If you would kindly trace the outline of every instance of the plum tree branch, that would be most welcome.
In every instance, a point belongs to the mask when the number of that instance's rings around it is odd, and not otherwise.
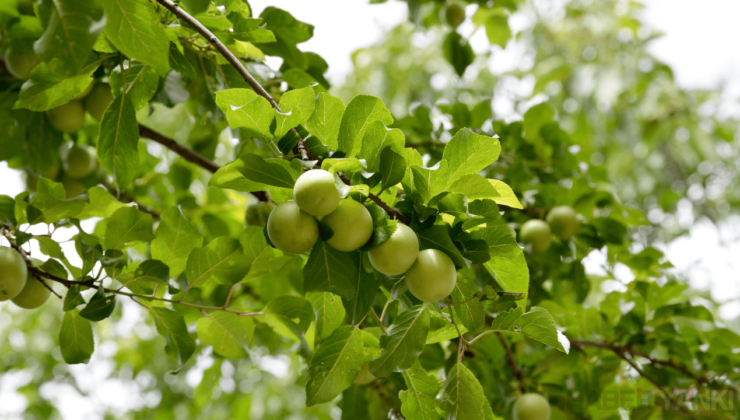
[[[186,160],[199,166],[213,173],[215,173],[220,167],[215,163],[194,151],[186,147],[181,145],[175,140],[162,135],[147,127],[140,124],[139,127],[139,133],[140,137],[147,138],[156,142],[175,152]]]
[[[524,386],[524,377],[522,372],[517,366],[512,352],[505,339],[501,333],[497,331],[495,334],[501,344],[504,348],[506,352],[507,356],[507,361],[513,374],[514,374],[517,379],[519,383],[520,390],[522,394],[526,393],[526,390]]]

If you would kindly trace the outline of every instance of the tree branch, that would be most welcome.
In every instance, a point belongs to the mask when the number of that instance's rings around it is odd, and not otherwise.
[[[390,217],[400,221],[407,225],[411,223],[410,219],[409,219],[391,207],[377,196],[371,193],[368,193],[368,197],[385,211]],[[351,185],[351,180],[344,174],[340,172],[339,175],[340,179],[347,185]]]
[[[522,394],[526,393],[526,390],[524,386],[524,378],[523,374],[516,364],[513,354],[504,337],[500,332],[496,332],[495,334],[505,350],[507,355],[507,361],[513,373],[517,379],[519,383],[520,390]]]
[[[194,151],[186,147],[181,145],[176,141],[160,134],[145,126],[139,124],[139,133],[140,137],[147,138],[156,142],[175,152],[186,160],[199,166],[213,173],[215,173],[220,167],[215,163]]]

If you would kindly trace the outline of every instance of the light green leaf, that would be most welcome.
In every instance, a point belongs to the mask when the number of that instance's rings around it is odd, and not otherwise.
[[[404,155],[405,139],[403,132],[399,129],[387,129],[381,121],[373,121],[368,127],[364,135],[362,146],[359,157],[366,160],[367,171],[371,173],[380,171],[381,157],[381,153],[388,147],[402,156]],[[419,164],[422,162],[413,162]]]
[[[310,86],[305,88],[288,91],[281,98],[279,103],[282,113],[275,111],[275,127],[273,131],[274,137],[279,138],[283,137],[290,129],[302,124],[308,120],[314,112],[316,104],[314,89]]]
[[[235,88],[220,91],[216,93],[216,103],[226,116],[227,120],[232,128],[242,128],[254,135],[263,138],[270,137],[270,125],[274,118],[273,109],[268,101],[263,97],[258,95],[253,91],[248,89]]]
[[[197,230],[183,215],[181,211],[178,207],[171,207],[161,214],[160,222],[155,233],[155,237],[151,244],[151,250],[152,258],[161,261],[170,267],[170,277],[177,277],[185,268],[189,256],[192,251],[202,245],[203,239],[201,235]]]
[[[499,197],[491,197],[495,202],[500,205],[504,205],[512,208],[521,209],[523,208],[521,204],[509,185],[501,181],[493,179],[488,179],[489,183],[494,187],[499,195]]]
[[[354,158],[327,158],[322,161],[321,168],[330,172],[335,175],[338,172],[354,172],[365,169],[365,167],[362,162],[358,159]]]
[[[552,121],[555,115],[555,111],[553,107],[546,102],[543,102],[530,108],[524,115],[523,127],[525,139],[530,143],[541,142],[542,138],[540,134],[540,129],[543,125]]]
[[[338,139],[338,150],[345,152],[346,157],[353,157],[361,148],[362,139],[366,131],[372,122],[376,121],[380,121],[386,125],[390,125],[393,121],[393,117],[381,99],[367,95],[357,95],[351,100],[346,109],[341,122]]]
[[[498,45],[505,48],[508,41],[511,37],[512,33],[508,23],[508,16],[504,8],[500,7],[490,8],[486,8],[480,7],[471,20],[478,26],[484,26],[489,43],[493,45]]]
[[[380,343],[383,351],[380,357],[370,362],[370,371],[377,377],[386,377],[392,373],[404,370],[412,366],[423,350],[427,337],[430,325],[430,316],[426,305],[417,305],[400,314],[383,335]]]
[[[253,320],[249,317],[241,316],[235,313],[216,311],[207,316],[198,320],[196,328],[201,344],[213,346],[214,352],[224,357],[231,358],[240,358],[246,356],[245,346],[247,346],[253,335],[255,326]]]
[[[450,192],[460,193],[465,195],[470,200],[500,197],[500,195],[496,189],[489,180],[476,173],[463,176],[452,183],[449,188]]]
[[[456,284],[451,296],[454,303],[463,303],[460,305],[452,307],[457,321],[463,324],[469,332],[476,332],[483,328],[485,324],[485,313],[483,303],[479,300],[468,301],[479,291],[474,278],[469,277],[461,272],[458,275]]]
[[[248,272],[252,261],[246,260],[240,244],[238,240],[225,236],[216,238],[203,248],[195,249],[189,255],[186,266],[186,274],[191,287],[199,287],[208,282],[212,282],[229,285],[235,284],[244,279]]]
[[[333,292],[338,294],[347,299],[354,298],[356,291],[355,277],[357,268],[350,253],[341,252],[329,246],[326,242],[319,240],[314,246],[303,270],[304,284],[304,290],[307,292]]]
[[[484,239],[489,246],[490,260],[483,264],[504,291],[511,292],[528,292],[529,280],[529,273],[523,251],[516,242],[515,232],[507,225],[496,225],[474,230],[470,235],[475,239]],[[526,299],[517,301],[517,305],[525,305]]]
[[[443,157],[449,164],[449,180],[447,185],[463,176],[476,173],[490,165],[498,159],[501,149],[501,147],[498,139],[476,134],[467,129],[462,129],[456,133],[450,141],[445,147]]]
[[[345,103],[340,99],[323,92],[318,94],[314,112],[306,122],[305,127],[310,133],[331,149],[337,149],[338,145],[337,138],[339,134],[340,126],[345,109]]]
[[[278,187],[292,189],[296,181],[288,170],[275,162],[266,161],[256,154],[248,153],[241,157],[241,159],[245,165],[237,168],[246,178],[252,181]]]
[[[412,167],[415,166],[423,167],[423,160],[421,155],[416,149],[412,148],[405,148],[401,154],[404,158],[408,165],[402,184],[404,190],[408,195],[414,191],[414,180]]]
[[[429,201],[437,195],[445,191],[449,181],[448,161],[441,160],[437,169],[428,169],[418,165],[412,165],[411,168],[413,179],[413,184],[414,192],[421,196],[425,203],[429,203]]]
[[[14,106],[16,108],[25,108],[34,111],[45,111],[63,105],[82,93],[92,82],[91,76],[104,60],[91,58],[74,76],[69,77],[65,75],[63,63],[57,58],[47,63],[41,63],[32,71],[30,79],[23,84],[18,100]]]
[[[315,323],[317,331],[317,339],[322,340],[332,334],[343,322],[345,315],[345,311],[340,297],[334,294],[326,292],[320,292],[318,293],[306,293],[306,299],[311,302],[314,309],[315,317]]]
[[[499,331],[516,332],[552,347],[565,353],[569,353],[570,347],[570,343],[566,337],[561,333],[557,329],[556,323],[548,311],[539,307],[532,307],[529,312],[524,313],[524,308],[520,306],[507,312],[499,313],[494,319],[491,325],[491,330]]]
[[[152,215],[141,212],[134,207],[123,207],[114,212],[107,224],[105,236],[105,245],[106,249],[123,249],[135,243],[148,241],[154,238],[152,231],[153,227],[153,220]]]
[[[144,108],[157,90],[159,85],[159,77],[157,73],[151,65],[138,61],[127,61],[124,67],[125,73],[121,71],[121,66],[116,67],[109,77],[111,90],[114,96],[118,96],[123,94],[127,95],[136,110]]]
[[[98,186],[95,186],[87,190],[89,200],[82,212],[74,216],[76,218],[82,220],[93,217],[109,217],[117,210],[127,205],[119,201],[103,188]]]
[[[417,360],[411,367],[402,373],[408,390],[400,391],[399,398],[401,401],[401,412],[407,420],[433,420],[441,418],[439,414],[435,411],[435,398],[440,389],[437,379],[434,375],[430,375],[423,369]]]
[[[380,172],[382,176],[380,191],[382,191],[390,187],[397,185],[403,178],[406,172],[407,164],[403,158],[390,147],[386,147],[381,153],[380,166]]]
[[[457,363],[449,372],[446,380],[441,389],[437,398],[438,407],[446,414],[446,419],[451,420],[494,420],[494,416],[487,398],[482,387],[471,371],[461,363]]]
[[[148,311],[152,314],[157,331],[164,337],[165,343],[165,351],[170,358],[177,363],[179,370],[195,351],[195,340],[189,333],[183,317],[176,312],[165,308],[157,307],[151,307]]]
[[[32,225],[39,223],[53,223],[66,218],[73,217],[83,209],[87,203],[83,199],[79,198],[65,199],[66,194],[63,185],[44,178],[39,178],[35,196],[29,204],[27,208],[28,222]]]
[[[355,326],[345,326],[338,329],[324,341],[313,356],[309,365],[309,377],[306,387],[306,405],[310,406],[331,401],[343,391],[351,386],[362,365],[363,341],[361,331]]]
[[[138,146],[139,134],[136,113],[133,105],[127,96],[121,95],[114,99],[104,113],[100,126],[100,136],[97,146],[97,150],[101,166],[116,179],[119,188],[123,188],[136,178],[139,161]]]
[[[246,178],[241,171],[245,168],[245,163],[240,158],[221,167],[211,178],[208,185],[211,186],[245,192],[263,191],[271,187],[270,185],[252,181]]]
[[[309,302],[301,297],[285,295],[287,296],[280,296],[270,301],[263,310],[263,315],[259,319],[273,328],[274,332],[284,337],[299,341],[302,341],[305,334],[314,318],[313,308]]]
[[[95,347],[90,321],[81,317],[77,308],[64,313],[59,339],[61,351],[64,361],[69,364],[73,364],[88,363]]]
[[[169,69],[169,39],[156,11],[151,3],[146,0],[104,0],[103,4],[108,21],[105,30],[105,34],[112,44],[127,56],[144,62],[153,66],[159,74],[165,74]]]
[[[12,226],[16,226],[16,220],[14,211],[15,207],[15,202],[13,198],[9,196],[5,195],[0,195],[0,223],[8,224]]]

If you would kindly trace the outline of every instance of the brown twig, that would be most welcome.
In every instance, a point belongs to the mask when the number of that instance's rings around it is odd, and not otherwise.
[[[504,337],[500,332],[496,332],[495,334],[505,350],[507,355],[507,361],[513,373],[517,379],[519,383],[520,390],[522,394],[526,393],[526,390],[524,386],[524,377],[522,371],[518,367],[515,362],[513,354]]]
[[[390,217],[400,221],[408,226],[412,221],[391,207],[377,196],[371,193],[368,193],[368,197],[385,211]],[[351,181],[344,173],[339,173],[340,179],[347,185],[351,185]]]
[[[215,173],[220,167],[210,160],[188,148],[181,145],[173,139],[166,137],[143,125],[139,125],[139,133],[140,137],[147,138],[156,142],[166,147],[179,155],[188,161],[202,167],[210,172]]]

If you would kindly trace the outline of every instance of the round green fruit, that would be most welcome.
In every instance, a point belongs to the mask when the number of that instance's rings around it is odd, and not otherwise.
[[[96,84],[90,93],[85,98],[85,107],[87,111],[92,117],[98,121],[101,121],[104,113],[110,104],[114,100],[109,84]]]
[[[399,275],[404,273],[410,269],[415,262],[419,253],[419,241],[414,231],[409,227],[403,224],[399,223],[396,230],[391,237],[380,245],[372,249],[368,253],[369,259],[374,268],[381,273],[387,275]]]
[[[368,384],[372,382],[377,379],[369,370],[369,363],[365,362],[362,366],[360,371],[354,381],[355,384],[363,386]]]
[[[317,169],[315,170],[310,170],[302,174],[297,180],[294,187],[294,199],[300,209],[309,214],[317,217],[324,216],[334,211],[337,207],[341,199],[335,184],[334,176],[330,172],[323,170]]]
[[[81,101],[73,100],[58,107],[46,111],[48,119],[52,126],[58,130],[66,132],[74,132],[81,128],[84,122],[85,111]]]
[[[39,307],[46,302],[51,294],[50,290],[42,284],[42,280],[33,277],[31,273],[28,273],[26,284],[22,290],[12,301],[16,305],[25,309],[34,309]],[[31,259],[31,263],[35,267],[42,265],[42,261],[35,259]]]
[[[85,192],[86,188],[84,184],[77,180],[66,176],[62,176],[61,183],[65,190],[66,198],[71,198],[76,197]]]
[[[558,206],[551,209],[546,218],[546,220],[554,234],[562,240],[566,240],[575,235],[579,227],[579,224],[575,210],[568,206]]]
[[[520,396],[515,403],[513,409],[513,416],[514,420],[549,420],[551,413],[550,405],[547,399],[539,394],[533,393],[527,393]]]
[[[94,86],[95,85],[93,81],[91,81],[84,91],[72,99],[76,100],[80,100],[86,97],[92,90]]]
[[[445,11],[445,17],[448,24],[454,28],[456,28],[464,22],[466,16],[465,11],[463,7],[457,3],[450,3],[447,7]]]
[[[331,246],[339,251],[350,252],[359,248],[367,242],[372,235],[373,229],[373,220],[368,210],[360,203],[351,199],[346,199],[341,201],[336,209],[331,213],[323,217],[321,221],[333,230],[333,236],[326,242]]]
[[[56,179],[60,171],[60,165],[59,161],[55,161],[52,166],[48,169],[41,173],[41,176],[47,179],[54,180]]]
[[[409,290],[414,296],[423,301],[428,302],[436,302],[450,295],[455,288],[457,275],[454,264],[448,255],[441,251],[434,249],[428,249],[419,252],[417,259],[411,268],[407,271],[405,276]]]
[[[537,219],[532,219],[523,224],[520,230],[520,241],[526,245],[529,245],[531,252],[536,254],[546,252],[551,243],[551,236],[552,234],[549,225],[544,221]]]
[[[81,179],[94,172],[96,165],[96,153],[94,149],[86,145],[75,144],[68,152],[65,164],[65,174],[69,177],[75,179]]]
[[[276,204],[272,202],[262,202],[255,204],[247,206],[245,224],[248,226],[257,226],[262,227],[266,226],[269,216],[276,206]]]
[[[26,80],[29,78],[32,71],[40,62],[39,58],[35,55],[32,42],[28,41],[24,41],[20,42],[14,42],[7,48],[4,56],[4,60],[7,68],[11,75],[17,79]]]
[[[15,250],[9,247],[0,247],[0,301],[6,301],[15,298],[23,289],[26,283],[28,274],[27,267],[21,255]]]
[[[276,206],[269,216],[267,224],[267,230],[269,238],[273,245],[282,251],[289,254],[300,254],[309,251],[317,241],[319,236],[318,225],[314,217],[303,211],[299,208],[295,201],[287,201]]]

